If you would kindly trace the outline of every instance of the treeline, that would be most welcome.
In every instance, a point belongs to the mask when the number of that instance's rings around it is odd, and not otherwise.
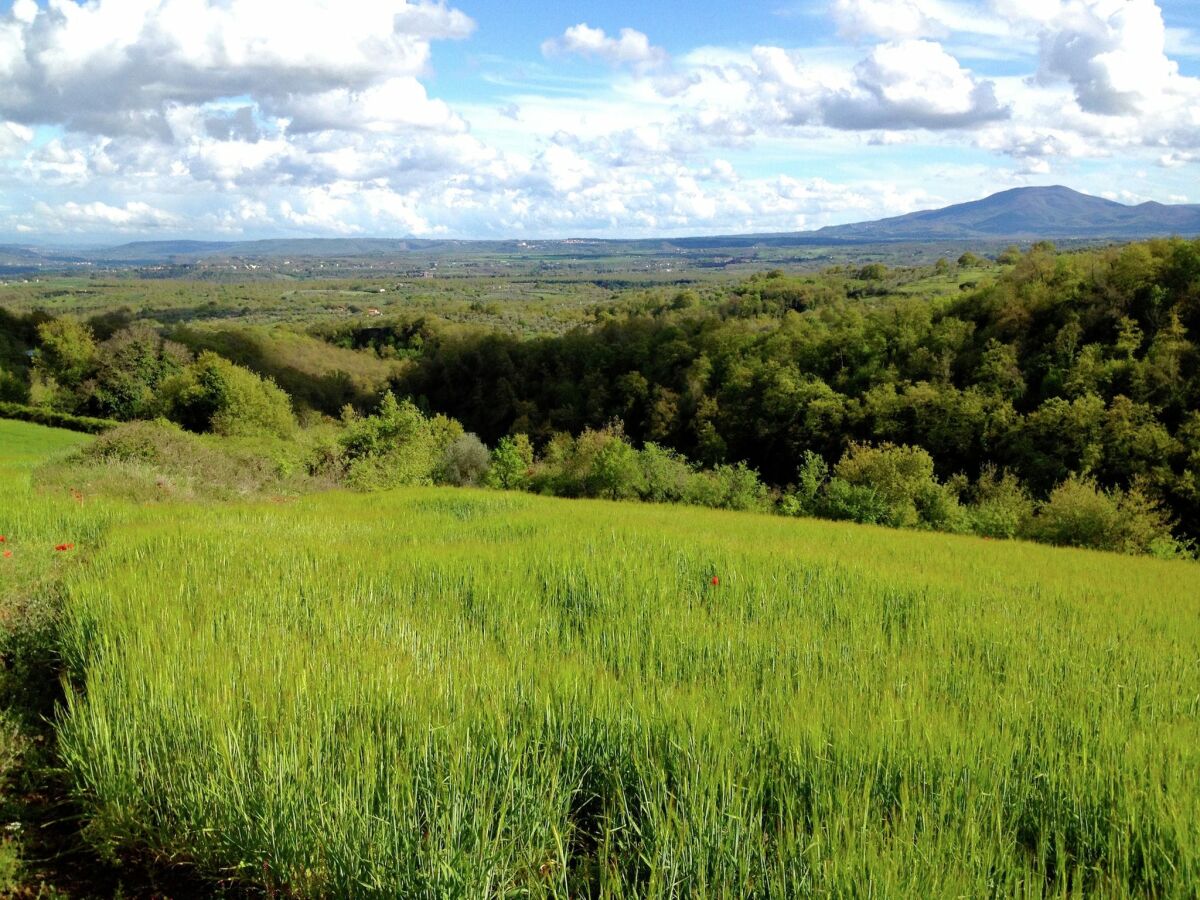
[[[1023,255],[994,284],[942,299],[823,300],[813,281],[774,274],[749,279],[717,307],[697,308],[675,296],[563,336],[527,340],[491,333],[440,332],[428,322],[396,324],[394,340],[419,339],[421,351],[393,386],[459,421],[488,440],[523,432],[539,447],[556,436],[617,423],[635,445],[653,442],[708,465],[742,461],[779,487],[795,484],[806,456],[814,452],[831,467],[856,443],[908,445],[928,451],[939,479],[975,482],[989,470],[1012,474],[1036,501],[1075,477],[1106,491],[1136,492],[1167,509],[1183,535],[1200,535],[1200,242],[1176,240],[1064,255],[1043,244]]]
[[[593,309],[593,324],[556,337],[523,338],[427,317],[310,328],[310,334],[281,339],[259,331],[164,330],[128,320],[6,316],[0,323],[0,398],[83,416],[128,420],[164,417],[194,431],[287,436],[321,421],[341,435],[315,455],[332,479],[364,488],[420,479],[458,483],[483,481],[568,496],[609,496],[754,509],[1167,554],[1185,551],[1200,531],[1200,241],[1171,240],[1066,255],[1045,244],[1008,257],[988,283],[932,300],[871,290],[890,276],[871,267],[800,276],[769,271],[722,290],[645,292]],[[415,414],[440,435],[413,444]],[[380,406],[388,382],[397,399]]]

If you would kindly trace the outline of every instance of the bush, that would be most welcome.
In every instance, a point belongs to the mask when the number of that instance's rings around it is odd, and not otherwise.
[[[923,448],[885,444],[878,447],[855,443],[846,452],[835,468],[836,478],[856,488],[870,488],[887,507],[879,523],[897,527],[923,527],[952,531],[961,530],[965,523],[963,513],[956,497],[950,489],[936,481],[932,457]],[[867,496],[839,489],[838,504],[854,499],[854,503],[864,502]],[[876,501],[872,499],[863,510],[875,515]]]
[[[28,403],[30,396],[30,386],[27,378],[22,373],[11,371],[0,365],[0,402],[8,402],[20,404]]]
[[[1028,493],[1011,472],[997,473],[993,466],[985,469],[973,490],[973,501],[968,512],[970,528],[974,533],[988,537],[1004,539],[1013,538],[1027,531],[1034,509],[1034,504]]]
[[[695,476],[692,465],[682,456],[674,451],[654,443],[647,443],[640,452],[638,460],[641,471],[641,497],[649,502],[668,503],[682,502],[687,495],[689,484]]]
[[[1098,488],[1093,480],[1072,475],[1053,490],[1049,497],[1039,508],[1037,518],[1030,524],[1029,535],[1036,540],[1062,546],[1072,546],[1115,551],[1120,549],[1122,542],[1122,518],[1120,508],[1114,497]]]
[[[201,498],[220,499],[299,492],[327,486],[329,482],[298,475],[306,448],[302,442],[272,438],[221,438],[191,433],[166,420],[118,424],[68,458],[38,470],[38,482],[78,488],[83,492],[116,495],[140,502]]]
[[[341,461],[347,480],[356,488],[367,490],[417,484],[430,484],[447,445],[452,428],[442,416],[436,424],[425,417],[410,400],[399,401],[388,391],[376,414],[361,418],[350,418],[340,439]]]
[[[1151,553],[1166,557],[1186,555],[1186,548],[1172,536],[1170,518],[1137,484],[1126,492],[1118,490],[1104,491],[1091,479],[1073,475],[1056,487],[1041,507],[1028,532],[1033,539],[1053,544],[1130,553]]]
[[[39,407],[0,401],[0,418],[8,418],[85,433],[98,434],[115,427],[121,423],[112,420],[78,416]]]
[[[886,498],[871,486],[852,484],[840,478],[835,477],[829,481],[822,493],[816,514],[823,518],[852,521],[863,524],[885,524],[891,512],[891,507]]]
[[[780,502],[780,512],[785,515],[794,516],[819,515],[821,496],[827,484],[829,476],[829,466],[820,455],[810,450],[806,450],[797,473],[797,483],[785,493]]]
[[[531,472],[534,464],[534,452],[528,437],[523,434],[502,437],[491,454],[485,483],[492,487],[504,489],[524,489],[529,485]]]
[[[483,483],[488,473],[490,457],[488,447],[473,433],[464,433],[453,440],[445,449],[438,464],[434,479],[440,483],[461,486],[471,486]]]
[[[193,432],[211,432],[227,436],[240,435],[270,434],[283,437],[291,435],[297,428],[289,397],[272,382],[234,364],[211,352],[205,351],[180,374],[166,380],[162,387],[163,407],[167,417]]]
[[[548,444],[542,459],[536,467],[532,484],[539,492],[571,497],[586,496],[613,499],[627,499],[639,496],[645,487],[638,453],[626,440],[620,426],[614,425],[599,430],[586,428],[577,438],[564,433],[556,434]]]

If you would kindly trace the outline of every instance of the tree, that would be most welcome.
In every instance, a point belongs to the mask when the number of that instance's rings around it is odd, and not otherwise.
[[[488,474],[489,462],[489,451],[485,444],[473,433],[464,433],[453,440],[444,450],[438,466],[435,480],[442,483],[460,486],[471,486],[481,484]]]
[[[163,383],[163,405],[167,417],[192,431],[234,435],[269,434],[282,437],[290,436],[297,428],[289,397],[272,382],[234,364],[210,351],[206,351],[178,375]]]
[[[637,451],[618,434],[610,434],[594,457],[588,479],[588,486],[592,494],[610,499],[627,499],[637,495],[643,482],[642,473],[638,463]]]
[[[385,395],[377,412],[371,416],[351,419],[339,440],[343,461],[350,483],[360,489],[378,489],[404,485],[432,483],[434,474],[444,448],[439,442],[433,426],[410,400],[399,401],[389,390]]]
[[[534,461],[533,449],[528,437],[523,434],[502,437],[491,453],[490,463],[485,482],[490,486],[509,490],[522,489],[528,486]]]
[[[92,370],[96,355],[96,344],[90,328],[74,319],[62,317],[41,324],[38,328],[39,347],[35,359],[37,367],[61,386],[68,389],[76,389]]]

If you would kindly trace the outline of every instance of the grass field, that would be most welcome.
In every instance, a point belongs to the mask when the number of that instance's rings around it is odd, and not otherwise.
[[[105,530],[74,535],[87,561],[63,571],[62,650],[72,686],[59,725],[61,755],[89,815],[88,836],[104,848],[146,850],[225,878],[306,896],[935,896],[1194,895],[1200,863],[1200,566],[1025,545],[680,508],[626,505],[445,489],[414,489],[379,495],[322,494],[286,503],[174,505],[110,514]]]

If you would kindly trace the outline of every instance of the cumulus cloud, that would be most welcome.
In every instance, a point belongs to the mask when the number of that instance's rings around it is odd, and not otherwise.
[[[425,87],[415,78],[402,75],[359,90],[341,88],[310,94],[291,94],[264,105],[268,111],[289,120],[288,130],[293,133],[328,130],[390,132],[411,128],[458,132],[466,130],[466,125],[443,101],[428,98]]]
[[[1178,67],[1165,53],[1166,33],[1161,11],[1154,0],[1078,0],[1060,7],[1057,15],[1042,19],[1040,75],[1044,78],[1065,78],[1071,85],[1081,108],[1088,112],[1109,115],[1137,114],[1162,95],[1180,86]]]
[[[1182,74],[1170,59],[1172,39],[1154,0],[829,0],[832,21],[853,46],[704,47],[672,58],[641,32],[576,25],[541,46],[546,57],[579,56],[610,65],[607,77],[559,80],[542,65],[472,102],[446,103],[432,87],[432,41],[467,36],[471,20],[443,3],[396,0],[296,0],[281,16],[278,5],[256,0],[16,0],[0,21],[0,233],[231,235],[319,234],[510,235],[638,234],[790,230],[894,214],[966,198],[990,187],[1059,178],[1079,159],[1133,159],[1177,194],[1200,159],[1200,81]],[[919,154],[931,148],[968,148],[977,156],[954,170]],[[988,68],[998,48],[1006,52],[1004,68]],[[829,180],[812,178],[818,160]],[[864,166],[880,171],[864,183]]]
[[[28,124],[55,123],[77,130],[109,134],[123,131],[164,136],[164,113],[171,104],[199,104],[227,97],[283,98],[340,90],[365,90],[391,79],[416,76],[428,67],[430,39],[466,37],[474,25],[467,15],[443,5],[399,0],[302,0],[288,5],[284,14],[277,5],[253,0],[103,0],[82,4],[68,0],[55,0],[44,7],[22,0],[0,22],[0,117]]]
[[[82,203],[70,201],[54,207],[45,203],[38,203],[36,209],[45,229],[58,232],[87,232],[96,230],[122,232],[139,232],[159,229],[180,225],[180,218],[171,213],[151,206],[143,202],[129,202],[119,207],[98,201]]]
[[[1007,118],[1011,111],[997,99],[993,83],[976,77],[935,41],[907,40],[878,45],[852,69],[808,65],[803,52],[776,47],[756,47],[744,62],[699,66],[683,84],[674,78],[665,82],[665,96],[686,110],[685,117],[695,132],[737,140],[759,132],[791,128],[822,127],[852,131],[952,130],[969,128]]]
[[[544,55],[548,57],[573,54],[604,61],[612,65],[628,65],[637,68],[651,68],[665,64],[669,57],[664,49],[651,44],[647,35],[631,28],[621,28],[618,37],[611,37],[602,29],[582,23],[567,28],[561,36],[544,41],[541,48]]]
[[[921,40],[907,40],[878,46],[854,68],[855,84],[851,91],[831,93],[822,103],[824,122],[835,127],[859,129],[962,128],[1009,117],[1010,111],[997,101],[992,83],[976,78],[936,42]]]

